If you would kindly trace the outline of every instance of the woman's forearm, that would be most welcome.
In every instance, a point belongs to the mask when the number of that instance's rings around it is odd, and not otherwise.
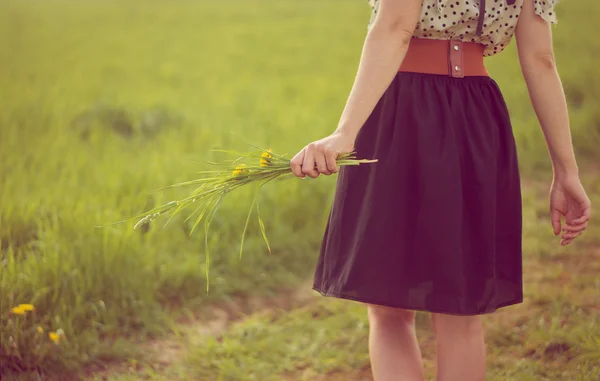
[[[366,121],[381,97],[394,78],[406,54],[412,35],[408,30],[390,28],[383,25],[374,25],[368,33],[364,44],[356,78],[339,122],[336,132],[341,132],[355,138],[362,126]]]
[[[554,174],[560,176],[577,174],[578,170],[572,144],[567,107],[564,91],[552,55],[537,56],[523,57],[521,62],[531,101],[541,126],[552,162]]]

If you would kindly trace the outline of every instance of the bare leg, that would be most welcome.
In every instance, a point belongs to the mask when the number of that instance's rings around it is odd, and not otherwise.
[[[486,360],[483,326],[481,316],[462,316],[432,313],[431,318],[437,342],[437,381],[484,381]]]
[[[375,381],[424,381],[422,358],[415,331],[415,311],[368,304],[368,312],[370,328],[369,337],[369,351],[373,376]]]

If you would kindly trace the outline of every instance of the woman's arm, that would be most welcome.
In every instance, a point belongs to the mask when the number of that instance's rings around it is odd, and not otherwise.
[[[303,177],[307,175],[311,177],[317,177],[319,173],[326,174],[337,172],[335,160],[338,154],[352,151],[356,136],[396,74],[405,56],[421,11],[422,0],[380,0],[378,13],[366,36],[355,81],[337,127],[333,134],[325,138],[309,144],[302,149],[291,161],[292,170],[296,176]]]
[[[556,68],[552,43],[552,33],[550,24],[539,16],[535,14],[533,0],[525,0],[515,34],[521,68],[527,85],[532,104],[542,128],[552,162],[555,177],[578,175],[578,167],[575,159],[570,131],[569,120],[564,90]]]
[[[516,36],[519,58],[522,70],[533,106],[542,128],[552,162],[554,176],[550,191],[550,216],[554,234],[559,235],[561,228],[561,216],[564,216],[566,224],[562,229],[561,245],[567,245],[585,230],[591,214],[591,202],[581,184],[571,138],[567,106],[564,92],[555,63],[552,42],[552,34],[549,23],[535,13],[533,0],[525,0],[516,31]]]
[[[366,121],[379,100],[395,76],[405,56],[421,11],[422,0],[380,0],[379,10],[365,40],[356,78],[340,120],[337,132],[347,133],[355,137],[362,126]]]

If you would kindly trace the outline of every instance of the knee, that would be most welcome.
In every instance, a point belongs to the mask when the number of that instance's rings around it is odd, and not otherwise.
[[[368,313],[370,324],[387,325],[391,325],[396,326],[401,324],[414,325],[415,319],[415,311],[408,310],[377,305],[369,304],[368,307]]]
[[[435,335],[444,335],[467,336],[480,335],[483,331],[482,321],[481,316],[477,315],[471,316],[463,316],[432,313],[431,317]]]

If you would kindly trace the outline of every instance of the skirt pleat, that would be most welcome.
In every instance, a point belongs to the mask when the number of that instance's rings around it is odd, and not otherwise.
[[[506,104],[496,83],[492,78],[483,76],[459,78],[421,73],[398,72],[358,134],[354,147],[359,158],[378,159],[377,163],[341,168],[315,271],[313,288],[323,295],[400,308],[460,315],[472,315],[492,312],[501,307],[522,302],[522,214],[520,181],[516,146]]]

